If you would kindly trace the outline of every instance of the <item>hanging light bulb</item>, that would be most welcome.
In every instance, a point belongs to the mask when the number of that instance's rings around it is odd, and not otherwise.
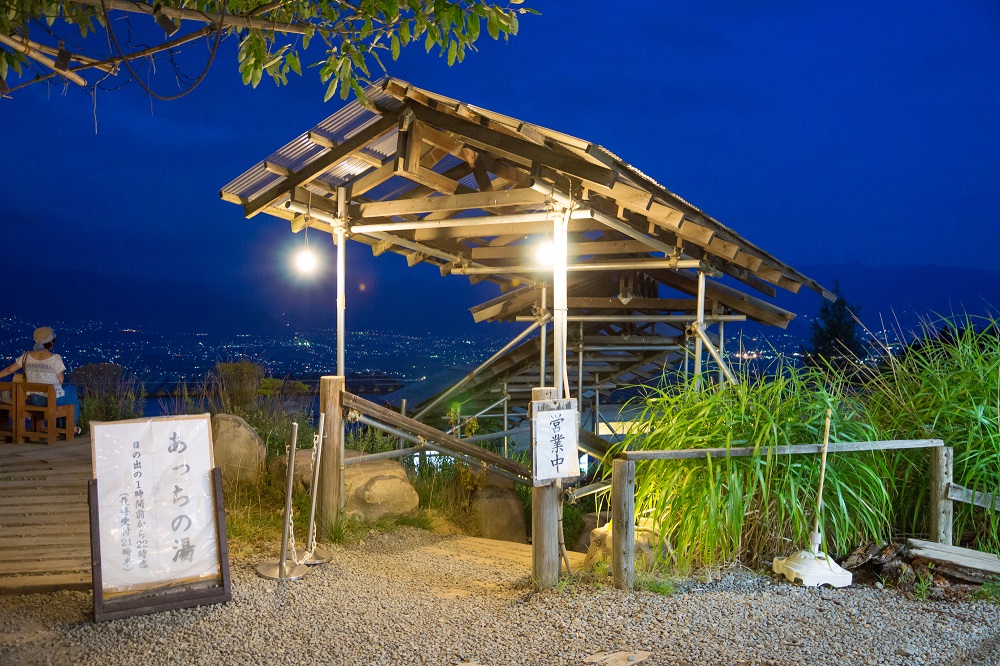
[[[318,263],[317,258],[310,249],[307,247],[298,252],[295,258],[295,263],[298,270],[303,273],[311,273],[316,270]]]
[[[309,247],[308,238],[308,231],[311,219],[307,213],[304,229],[304,247],[296,254],[295,261],[296,267],[300,273],[307,274],[313,273],[317,268],[319,263],[316,256]]]

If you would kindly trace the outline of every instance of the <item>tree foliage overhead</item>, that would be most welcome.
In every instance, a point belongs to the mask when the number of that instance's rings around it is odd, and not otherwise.
[[[817,317],[811,324],[811,348],[809,352],[814,362],[822,360],[838,368],[852,359],[862,358],[865,354],[865,347],[858,334],[858,325],[856,316],[860,308],[847,302],[841,293],[839,281],[835,281],[833,290],[838,299],[834,302],[822,301]]]
[[[161,0],[156,4],[142,0],[5,0],[0,9],[0,77],[6,79],[12,69],[19,78],[15,88],[59,76],[88,87],[122,63],[142,87],[146,86],[134,70],[143,60],[176,55],[182,46],[200,39],[210,39],[212,50],[207,69],[222,37],[239,38],[238,65],[244,83],[256,87],[266,74],[279,85],[287,83],[289,72],[302,76],[303,65],[317,67],[320,80],[327,84],[325,100],[338,93],[345,99],[351,90],[362,97],[361,86],[383,72],[387,58],[397,59],[402,49],[415,43],[446,58],[449,65],[462,61],[484,30],[493,40],[517,34],[520,14],[538,13],[522,6],[523,0],[500,3],[483,0]],[[153,26],[164,42],[135,49],[123,36],[132,34],[132,20]],[[70,64],[59,70],[57,51],[66,48]],[[80,83],[80,76],[96,71],[100,75]],[[317,43],[323,44],[321,57],[313,47]],[[130,22],[117,21],[124,11]],[[169,35],[174,26],[181,30]],[[108,23],[114,28],[106,35]]]

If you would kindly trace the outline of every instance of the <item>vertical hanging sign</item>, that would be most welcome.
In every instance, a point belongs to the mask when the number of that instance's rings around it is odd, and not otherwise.
[[[554,401],[538,401],[532,403],[533,484],[537,486],[545,485],[558,479],[574,479],[580,477],[580,469],[578,445],[579,416],[575,399]]]
[[[229,600],[228,556],[226,551],[224,517],[221,513],[221,477],[214,465],[210,417],[206,414],[197,416],[179,416],[92,424],[94,479],[91,491],[92,548],[94,556],[95,614],[98,620],[165,610],[164,603],[173,608]],[[186,598],[197,599],[185,605]]]

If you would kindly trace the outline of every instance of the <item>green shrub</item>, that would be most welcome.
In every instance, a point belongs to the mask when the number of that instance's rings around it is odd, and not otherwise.
[[[636,464],[636,510],[658,524],[662,537],[675,554],[677,567],[685,572],[699,566],[716,566],[740,560],[752,565],[764,565],[774,556],[805,545],[813,525],[819,470],[819,457],[776,455],[768,446],[822,442],[826,408],[833,409],[831,442],[878,440],[877,431],[866,423],[863,408],[843,384],[815,370],[787,370],[768,381],[755,381],[745,376],[740,384],[715,386],[700,392],[681,386],[664,387],[646,396],[638,425],[618,448],[659,450],[669,449],[752,447],[756,452],[750,457],[711,456],[707,459],[646,461]],[[879,540],[888,536],[893,500],[897,497],[891,486],[900,462],[892,453],[874,452],[829,455],[821,527],[829,551],[844,552],[861,542]]]
[[[929,322],[924,325],[922,339],[911,345],[899,356],[886,355],[883,363],[862,373],[862,389],[869,417],[888,439],[940,439],[954,450],[954,476],[956,483],[980,492],[993,494],[1000,492],[1000,343],[996,322],[966,318],[961,320],[942,323],[940,332]],[[1000,517],[997,512],[961,503],[955,503],[954,542],[1000,554]],[[909,455],[916,465],[901,482],[909,490],[900,496],[900,527],[910,532],[923,532],[927,530],[928,480],[927,452]]]

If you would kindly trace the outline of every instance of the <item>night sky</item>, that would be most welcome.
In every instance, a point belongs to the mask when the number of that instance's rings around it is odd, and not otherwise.
[[[995,0],[957,0],[951,3],[645,2],[534,2],[543,15],[522,17],[520,34],[506,43],[487,40],[453,69],[418,45],[389,66],[389,74],[442,94],[599,143],[781,259],[797,268],[817,267],[821,279],[854,266],[944,266],[917,272],[959,282],[968,269],[1000,271],[1000,6]],[[283,221],[262,215],[246,221],[237,206],[219,200],[219,187],[340,107],[339,98],[326,103],[315,68],[280,89],[266,78],[255,91],[238,80],[235,37],[226,41],[202,87],[176,102],[154,102],[135,83],[90,97],[74,86],[37,84],[0,101],[4,151],[0,155],[0,211],[7,270],[32,267],[33,288],[4,297],[5,309],[45,318],[76,304],[126,315],[142,293],[169,309],[183,303],[259,302],[248,318],[283,312],[311,323],[333,321],[332,247],[326,234],[311,234],[312,245],[327,249],[330,271],[308,284],[287,270],[289,251],[303,241]],[[416,330],[450,321],[472,322],[464,308],[493,295],[487,286],[473,291],[461,277],[441,279],[433,267],[410,268],[396,255],[373,259],[365,246],[349,244],[349,316],[355,325],[388,323],[405,316]],[[448,314],[420,315],[413,302],[417,287],[433,287],[448,303]],[[93,40],[71,40],[83,54],[105,55],[103,33]],[[988,273],[979,273],[976,285],[1000,291]],[[1000,293],[966,294],[960,297],[1000,302]],[[204,62],[208,48],[200,44],[187,59]],[[164,94],[178,89],[161,76],[155,82]],[[797,309],[801,312],[813,311],[817,302],[801,298]],[[913,301],[919,293],[884,296]]]

